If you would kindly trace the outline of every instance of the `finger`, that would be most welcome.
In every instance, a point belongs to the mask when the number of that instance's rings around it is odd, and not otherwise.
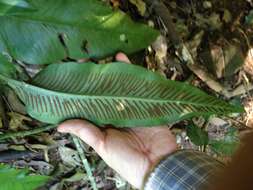
[[[128,57],[123,53],[118,53],[115,58],[116,58],[117,61],[128,63],[131,63]]]
[[[98,152],[100,147],[104,140],[104,133],[99,129],[95,126],[87,121],[81,120],[71,120],[63,123],[58,127],[58,131],[62,133],[70,133],[75,135],[82,139],[84,142],[91,146],[94,150]]]
[[[168,129],[169,132],[169,127],[165,125],[163,126],[155,126],[147,128],[148,127],[138,127],[130,129],[138,133],[141,132],[139,133],[143,133],[143,131],[148,132],[146,133],[156,132],[161,130]]]

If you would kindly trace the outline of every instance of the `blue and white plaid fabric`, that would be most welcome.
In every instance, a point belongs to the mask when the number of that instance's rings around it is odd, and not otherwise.
[[[145,185],[144,189],[147,190],[206,190],[210,183],[210,179],[214,179],[215,175],[217,171],[223,169],[224,165],[211,157],[201,152],[188,150],[182,150],[174,153],[160,163],[154,170],[149,177]]]

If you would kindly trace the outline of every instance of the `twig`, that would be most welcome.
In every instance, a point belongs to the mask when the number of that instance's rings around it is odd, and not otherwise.
[[[23,137],[36,134],[56,128],[56,125],[49,125],[47,126],[40,127],[30,130],[26,131],[14,132],[7,133],[0,135],[0,141],[11,138],[21,137],[19,138]]]
[[[43,153],[41,152],[24,151],[9,150],[5,151],[1,151],[0,162],[1,163],[6,163],[16,161],[22,159],[35,159],[33,158],[39,159],[43,158]]]
[[[83,149],[81,145],[82,142],[81,141],[79,138],[73,135],[71,135],[74,143],[76,147],[80,158],[82,162],[87,174],[92,186],[92,189],[94,190],[98,190],[95,179],[92,173],[90,165],[86,157]]]

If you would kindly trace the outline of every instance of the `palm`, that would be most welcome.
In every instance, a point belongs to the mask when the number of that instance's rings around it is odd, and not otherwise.
[[[104,130],[101,130],[89,122],[82,120],[71,120],[73,121],[68,121],[59,126],[58,130],[61,132],[74,134],[80,137],[85,142],[94,148],[94,149],[110,167],[111,167],[134,186],[140,188],[143,182],[145,177],[155,165],[158,162],[165,156],[175,151],[176,149],[176,142],[168,127],[139,128],[129,129],[123,129],[119,130],[114,128],[108,128]]]
[[[173,145],[172,149],[176,146],[174,137],[173,136],[167,127],[154,127],[152,128],[139,128],[122,130],[112,129],[108,129],[104,131],[105,137],[104,142],[107,149],[114,149],[116,145],[116,147],[120,146],[120,148],[125,147],[124,151],[128,150],[129,151],[134,151],[131,153],[140,154],[141,157],[149,159],[151,164],[155,162],[165,155],[171,150],[171,146]]]
[[[103,133],[103,139],[102,146],[97,150],[100,155],[107,163],[107,164],[113,168],[125,178],[137,187],[141,186],[140,179],[144,179],[146,173],[148,173],[151,168],[165,156],[173,152],[176,148],[176,142],[168,127],[155,127],[153,128],[139,128],[123,130],[111,129],[107,129],[101,133]]]

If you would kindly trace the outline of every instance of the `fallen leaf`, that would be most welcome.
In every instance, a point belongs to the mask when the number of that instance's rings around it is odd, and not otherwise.
[[[29,168],[31,167],[37,171],[41,174],[46,175],[50,175],[50,173],[54,170],[54,166],[46,162],[42,161],[33,160],[29,161],[22,160],[18,161],[17,161],[13,164],[16,166],[29,167]]]
[[[193,38],[193,39],[187,42],[186,44],[191,53],[191,54],[193,57],[194,58],[198,57],[197,56],[197,51],[201,42],[202,42],[203,34],[204,36],[204,31],[202,30],[196,34]]]
[[[73,167],[79,166],[81,165],[79,156],[77,151],[74,150],[70,148],[63,146],[61,146],[58,148],[60,156],[64,164],[71,166],[75,166]]]
[[[74,182],[83,180],[87,181],[88,179],[87,174],[79,172],[76,172],[76,173],[68,178],[66,178],[62,181],[67,182]]]
[[[225,64],[226,66],[224,54],[222,47],[221,47],[217,45],[213,45],[210,50],[211,55],[213,63],[213,68],[214,66],[213,71],[214,71],[217,78],[219,79],[223,77],[224,76]]]
[[[8,114],[10,118],[10,124],[9,122],[10,129],[14,130],[15,131],[20,128],[23,124],[23,121],[33,121],[30,118],[25,116],[18,113],[13,112],[9,112]]]
[[[241,67],[244,63],[244,57],[242,53],[241,47],[238,45],[234,45],[230,44],[230,45],[225,47],[224,50],[225,62],[226,66],[224,72],[224,76],[227,77],[231,76],[237,72]]]
[[[29,145],[29,148],[33,149],[42,150],[47,150],[48,148],[48,146],[47,145],[37,144],[33,144]]]
[[[245,60],[244,67],[243,65],[243,70],[248,74],[252,81],[253,79],[253,48],[251,48],[248,52],[247,56]]]
[[[158,69],[158,71],[162,74],[164,74],[165,70],[167,69],[165,65],[167,60],[167,54],[168,48],[166,38],[163,36],[159,36],[156,41],[152,44],[152,48],[154,49],[155,53],[155,57]]]
[[[215,75],[217,79],[224,78],[222,77],[228,78],[232,76],[241,68],[244,63],[244,56],[243,54],[240,46],[236,44],[221,45],[219,44],[210,44],[210,45],[209,49],[205,52],[201,54],[201,55],[203,62],[210,72]]]
[[[230,23],[232,20],[232,16],[229,10],[227,9],[224,10],[223,18],[221,19],[223,19],[225,23]]]
[[[23,146],[25,145],[11,145],[10,144],[9,149],[19,151],[24,151],[27,149]]]

